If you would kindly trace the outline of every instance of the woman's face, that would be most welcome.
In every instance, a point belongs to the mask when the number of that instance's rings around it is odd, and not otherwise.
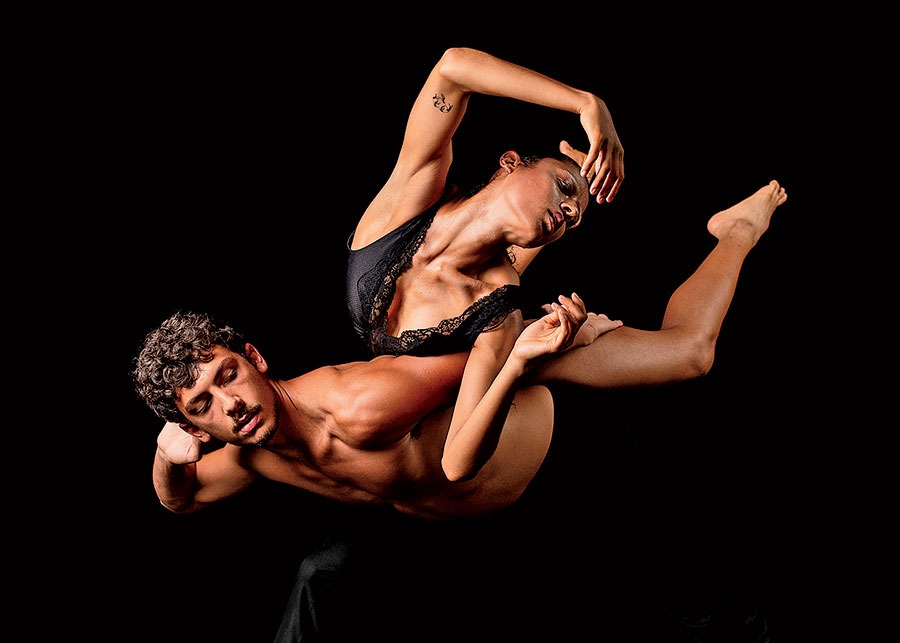
[[[512,215],[505,233],[509,242],[524,247],[537,247],[556,241],[568,230],[580,224],[583,213],[590,201],[588,182],[573,165],[556,159],[545,158],[530,166],[519,164],[503,179],[503,196]]]

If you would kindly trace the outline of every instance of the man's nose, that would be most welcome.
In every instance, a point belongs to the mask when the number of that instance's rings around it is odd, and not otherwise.
[[[233,395],[226,395],[223,401],[225,414],[231,417],[238,417],[246,405],[239,396]]]

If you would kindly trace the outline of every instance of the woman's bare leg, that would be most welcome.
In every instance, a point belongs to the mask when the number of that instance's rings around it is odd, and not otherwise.
[[[532,381],[543,383],[557,381],[598,388],[613,388],[641,385],[651,385],[692,379],[706,374],[712,366],[717,338],[733,297],[744,260],[769,225],[772,214],[788,198],[785,190],[774,180],[744,200],[714,215],[707,224],[707,229],[719,241],[697,269],[670,297],[660,330],[650,331],[623,326],[600,336],[590,345],[570,350],[552,358],[534,369]]]

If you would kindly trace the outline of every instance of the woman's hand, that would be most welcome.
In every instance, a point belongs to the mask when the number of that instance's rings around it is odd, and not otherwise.
[[[574,348],[591,344],[596,338],[623,325],[622,320],[610,320],[607,315],[587,312],[584,301],[574,292],[571,298],[560,296],[559,303],[554,302],[541,306],[545,313],[550,313],[560,307],[565,307],[579,326],[576,334],[568,348]]]
[[[550,312],[529,324],[518,337],[510,356],[526,364],[536,359],[560,352],[571,346],[577,334],[579,327],[567,309],[561,306],[557,306]]]
[[[597,109],[590,114],[586,112],[581,114],[581,122],[587,134],[590,145],[587,153],[577,150],[564,140],[560,142],[560,151],[574,160],[582,167],[582,174],[589,182],[591,195],[595,195],[598,203],[611,202],[615,197],[624,179],[624,150],[616,132],[610,114],[601,100],[597,98],[598,104]]]
[[[584,301],[574,292],[571,297],[561,295],[556,302],[545,304],[542,308],[546,314],[528,325],[519,336],[513,349],[513,356],[527,362],[576,347],[588,345],[601,335],[621,326],[623,322],[610,320],[607,316],[587,312]]]

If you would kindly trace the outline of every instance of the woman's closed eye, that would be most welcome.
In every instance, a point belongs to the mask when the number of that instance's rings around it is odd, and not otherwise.
[[[560,178],[557,179],[559,190],[565,195],[570,197],[575,195],[577,191],[576,187],[573,181]]]

